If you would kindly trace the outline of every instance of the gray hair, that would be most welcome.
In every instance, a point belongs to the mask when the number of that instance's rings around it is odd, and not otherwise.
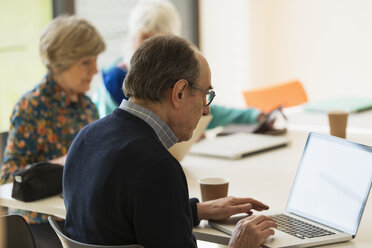
[[[182,79],[187,80],[189,84],[193,85],[199,77],[200,73],[200,61],[196,54],[197,50],[194,45],[181,37],[170,35],[158,35],[144,41],[134,54],[131,60],[131,64],[130,69],[125,79],[123,88],[124,92],[127,97],[133,97],[140,99],[154,101],[162,101],[166,90],[173,87],[176,82]]]
[[[87,21],[81,18],[74,16],[61,16],[50,22],[44,30],[40,39],[40,44],[39,48],[41,59],[48,69],[54,68],[59,72],[63,71],[69,68],[73,63],[86,56],[95,56],[105,50],[105,44],[101,36],[95,28]]]
[[[179,14],[174,4],[168,1],[164,0],[141,0],[130,13],[129,22],[129,34],[132,39],[137,35],[140,31],[146,33],[160,33],[169,34],[180,35],[181,31],[181,19]]]

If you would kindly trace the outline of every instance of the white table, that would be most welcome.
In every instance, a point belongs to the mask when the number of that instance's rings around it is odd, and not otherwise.
[[[329,132],[329,126],[327,113],[323,112],[315,112],[303,111],[302,106],[295,106],[297,107],[288,108],[284,109],[284,112],[288,118],[288,129],[291,130],[312,131],[325,132]],[[347,133],[368,134],[372,134],[372,109],[356,113],[352,113],[348,115]]]
[[[307,136],[307,132],[289,131],[287,135],[292,139],[291,145],[284,147],[260,153],[238,160],[228,160],[198,156],[186,156],[182,163],[187,179],[191,198],[195,196],[200,198],[200,191],[198,183],[199,179],[205,177],[226,177],[231,179],[229,187],[229,194],[237,196],[249,196],[262,201],[270,206],[272,211],[279,211],[284,209],[304,146]],[[25,203],[15,200],[10,197],[11,189],[11,184],[0,186],[0,205],[45,213],[64,218],[65,211],[62,199],[57,196],[29,203]],[[323,246],[326,247],[336,247],[363,248],[372,247],[372,236],[370,235],[372,228],[372,200],[369,198],[361,223],[357,236],[354,240],[338,244]],[[201,240],[223,244],[227,244],[229,240],[229,236],[211,228],[203,221],[199,227],[194,228],[194,232],[199,240]],[[347,137],[351,140],[355,141],[372,146],[372,135],[365,135],[351,134]]]
[[[66,212],[63,199],[59,196],[54,196],[39,200],[31,202],[25,202],[19,201],[11,197],[11,195],[13,184],[10,183],[0,186],[0,206],[31,211],[43,213],[59,217],[65,219]]]

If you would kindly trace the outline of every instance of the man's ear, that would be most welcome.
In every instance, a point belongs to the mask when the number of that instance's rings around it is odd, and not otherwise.
[[[183,79],[179,80],[178,80],[174,85],[172,89],[171,98],[172,102],[174,106],[179,107],[182,101],[184,100],[187,88],[188,83],[187,80]]]

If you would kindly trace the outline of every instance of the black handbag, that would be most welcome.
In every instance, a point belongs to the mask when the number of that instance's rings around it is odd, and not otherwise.
[[[40,199],[54,195],[56,195],[62,192],[62,187],[63,165],[55,164],[47,162],[40,162],[38,163],[30,164],[24,169],[16,171],[14,179],[12,193],[12,197],[16,199],[21,201],[28,202]]]

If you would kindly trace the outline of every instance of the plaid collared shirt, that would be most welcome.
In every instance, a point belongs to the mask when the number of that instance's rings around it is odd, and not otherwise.
[[[150,125],[153,129],[164,146],[168,149],[178,142],[178,139],[170,128],[161,118],[151,111],[137,104],[128,101],[124,99],[121,103],[119,107],[120,108],[140,118]]]

